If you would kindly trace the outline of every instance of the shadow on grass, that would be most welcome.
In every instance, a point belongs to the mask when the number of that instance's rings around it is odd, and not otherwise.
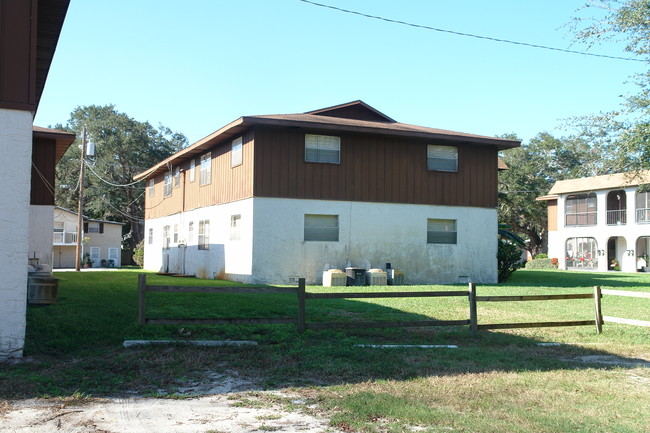
[[[245,387],[270,389],[294,385],[328,385],[386,379],[404,380],[420,377],[499,371],[549,371],[584,367],[605,369],[618,368],[618,364],[584,363],[575,360],[612,356],[607,352],[581,346],[540,347],[539,338],[508,332],[481,332],[473,337],[467,327],[376,328],[297,332],[293,325],[243,326],[195,326],[161,325],[139,328],[136,323],[136,273],[97,273],[58,275],[61,279],[59,303],[45,308],[29,308],[26,351],[29,362],[13,365],[0,365],[0,398],[27,398],[43,396],[67,396],[77,393],[99,396],[136,392],[142,394],[173,394],[190,383],[204,380],[207,372],[229,375],[234,371],[247,381]],[[297,302],[293,295],[220,295],[159,293],[151,297],[151,316],[194,317],[295,317]],[[307,301],[308,322],[380,320],[401,321],[429,320],[442,316],[449,320],[447,309],[457,308],[434,298],[411,298],[390,306],[351,300]],[[126,339],[250,340],[259,342],[258,346],[199,348],[180,345],[131,349],[123,349],[122,342]],[[153,284],[199,285],[234,285],[228,282],[151,277]],[[368,344],[403,344],[458,345],[458,349],[437,348],[433,349],[408,348],[390,349],[359,347]],[[597,338],[593,327],[566,329],[575,341]],[[642,364],[642,360],[617,357],[619,363]],[[424,302],[438,312],[422,312]],[[454,298],[463,307],[464,298]]]

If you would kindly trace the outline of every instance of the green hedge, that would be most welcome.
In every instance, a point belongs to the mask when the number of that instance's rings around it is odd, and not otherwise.
[[[549,258],[537,258],[526,263],[525,268],[528,269],[558,269],[552,262],[553,259]]]

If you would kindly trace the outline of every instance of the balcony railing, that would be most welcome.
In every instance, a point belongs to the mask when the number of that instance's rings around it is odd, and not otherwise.
[[[53,232],[53,244],[76,244],[77,238],[77,233],[73,232]]]
[[[607,225],[625,225],[627,221],[626,220],[626,209],[619,210],[607,210]]]
[[[592,226],[597,224],[597,212],[584,212],[580,213],[565,213],[565,226]]]
[[[636,222],[639,224],[646,224],[650,223],[650,208],[638,208],[636,211]]]

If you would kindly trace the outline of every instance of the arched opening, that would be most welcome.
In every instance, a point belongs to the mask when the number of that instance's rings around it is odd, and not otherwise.
[[[627,243],[624,237],[617,236],[613,237],[610,237],[608,241],[607,252],[608,270],[613,271],[621,271],[621,264],[623,256],[626,252],[627,247]]]
[[[626,224],[627,207],[626,202],[626,194],[624,190],[615,190],[609,192],[607,196],[607,225],[622,225]]]
[[[650,236],[644,236],[638,238],[636,242],[636,267],[637,271],[646,272],[650,272]]]
[[[578,270],[579,269],[586,269],[593,270],[598,268],[598,256],[597,241],[593,238],[568,238],[565,245],[565,259],[566,269]]]

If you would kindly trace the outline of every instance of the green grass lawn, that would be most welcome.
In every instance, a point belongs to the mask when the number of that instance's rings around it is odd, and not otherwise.
[[[308,331],[300,335],[293,325],[199,326],[159,325],[137,327],[137,270],[104,272],[60,273],[60,301],[52,306],[28,308],[25,355],[32,361],[20,364],[0,366],[0,398],[15,398],[81,395],[113,395],[132,391],[152,395],[171,395],[188,380],[198,380],[208,372],[236,370],[244,377],[260,378],[263,388],[290,387],[332,418],[333,424],[345,430],[374,432],[429,431],[508,432],[536,431],[545,432],[646,432],[650,423],[650,371],[641,361],[650,361],[650,329],[606,323],[600,336],[595,331],[595,326],[484,331],[473,337],[467,327],[433,327]],[[407,298],[358,300],[307,300],[307,322],[383,321],[433,319],[468,319],[467,298]],[[225,295],[153,293],[148,295],[148,317],[284,317],[296,315],[297,301],[294,295]],[[650,291],[650,274],[594,273],[532,270],[518,270],[507,284],[478,286],[478,295],[591,293],[595,284],[613,290]],[[593,299],[535,302],[478,303],[479,324],[594,319]],[[122,342],[127,339],[181,339],[256,340],[260,346],[205,348],[178,346],[123,349]],[[650,321],[650,300],[604,296],[603,314]],[[192,285],[234,285],[228,282],[148,275],[149,284]],[[359,344],[455,344],[459,349],[372,349]],[[465,290],[460,286],[402,286],[397,290]],[[309,292],[348,290],[344,288],[307,287]],[[365,287],[354,291],[380,291],[394,288]],[[567,343],[560,346],[537,346],[541,342]]]

